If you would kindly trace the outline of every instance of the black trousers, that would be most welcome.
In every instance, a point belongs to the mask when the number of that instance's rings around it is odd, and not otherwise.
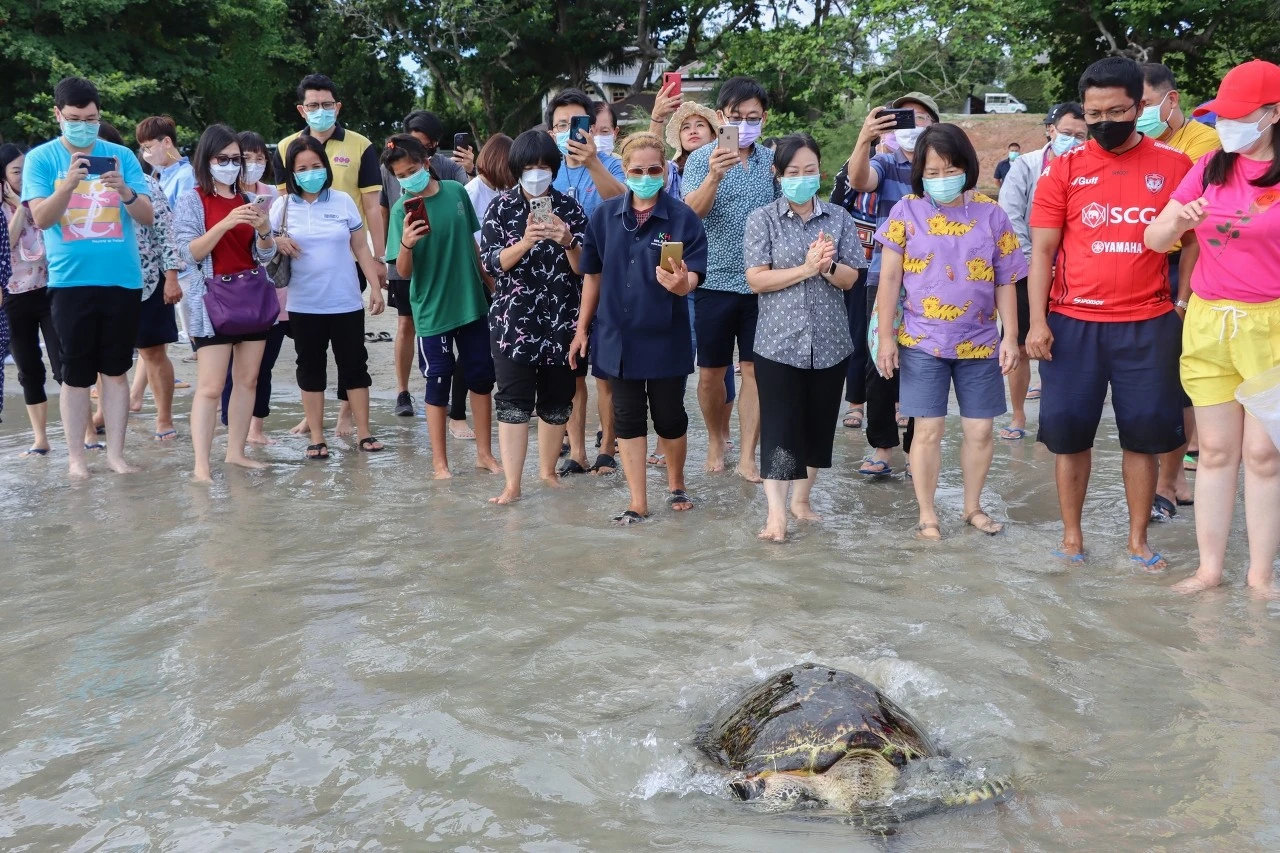
[[[275,324],[267,333],[266,343],[259,370],[258,382],[256,387],[253,417],[263,419],[269,417],[272,388],[272,373],[282,348],[284,338],[289,335],[289,320],[284,320]],[[233,389],[233,376],[234,354],[228,364],[228,370],[223,392],[221,406],[221,422],[226,427],[230,397]]]
[[[300,389],[305,392],[323,392],[327,386],[328,351],[331,346],[337,368],[340,386],[346,389],[368,388],[372,383],[367,368],[367,352],[364,339],[364,310],[360,310],[334,314],[315,314],[290,311],[290,324],[297,356],[296,378]]]
[[[564,425],[569,419],[576,388],[576,380],[573,369],[566,365],[535,365],[516,362],[501,355],[494,349],[493,358],[497,389],[494,396],[494,406],[497,420],[501,423],[523,424],[528,422],[535,407],[539,419],[551,425]],[[465,383],[461,394],[466,394]]]
[[[850,332],[853,344],[853,351],[848,363],[845,387],[845,399],[848,403],[857,405],[866,402],[866,374],[868,355],[867,333],[868,329],[868,316],[865,309],[867,272],[865,268],[860,270],[855,285],[844,293]]]
[[[895,409],[899,396],[899,372],[889,379],[882,377],[873,361],[868,356],[865,371],[866,412],[866,433],[868,444],[877,449],[889,449],[898,446],[900,442]],[[876,324],[875,307],[878,287],[869,285],[866,289],[866,314],[870,328]],[[914,419],[910,419],[904,436],[901,441],[905,452],[909,453],[914,430]]]
[[[4,304],[10,327],[10,350],[18,370],[18,378],[23,391],[25,405],[32,406],[47,402],[45,384],[47,375],[40,347],[40,338],[43,334],[45,352],[49,357],[54,383],[61,384],[62,378],[59,340],[53,325],[48,288],[43,288],[5,297]]]
[[[682,437],[687,433],[688,418],[684,405],[686,376],[641,380],[635,380],[612,378],[608,380],[613,396],[616,437],[622,440],[646,437],[650,414],[654,424],[654,430],[659,437],[670,440]]]
[[[760,404],[760,472],[768,480],[806,480],[808,468],[830,468],[832,463],[832,447],[841,404],[841,389],[846,379],[848,359],[826,368],[804,369],[766,359],[756,352],[755,368]]]

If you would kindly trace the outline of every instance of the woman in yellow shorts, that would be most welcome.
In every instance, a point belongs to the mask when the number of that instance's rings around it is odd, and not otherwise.
[[[1178,302],[1185,315],[1180,378],[1194,405],[1200,452],[1195,485],[1196,530],[1199,553],[1197,573],[1174,586],[1179,592],[1195,593],[1218,585],[1222,579],[1241,460],[1245,469],[1245,507],[1250,556],[1247,584],[1254,593],[1274,597],[1272,565],[1280,542],[1280,455],[1261,422],[1245,412],[1234,396],[1239,383],[1280,363],[1280,158],[1276,157],[1280,138],[1280,66],[1257,60],[1236,67],[1223,78],[1217,98],[1194,113],[1216,112],[1223,150],[1205,155],[1185,177],[1165,209],[1144,234],[1147,247],[1166,252],[1185,233],[1193,231],[1200,251],[1192,274],[1190,303]]]

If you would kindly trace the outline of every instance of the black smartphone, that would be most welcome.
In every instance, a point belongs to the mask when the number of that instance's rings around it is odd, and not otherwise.
[[[905,109],[883,109],[877,114],[877,118],[885,118],[892,115],[896,121],[893,129],[910,129],[916,127],[916,114],[914,110],[907,108]]]
[[[94,176],[100,176],[109,172],[118,171],[117,158],[104,156],[88,156],[81,158],[87,161],[88,174]]]
[[[580,116],[573,116],[570,121],[570,139],[577,142],[586,144],[592,123],[592,119],[588,116],[582,115]]]
[[[427,225],[427,233],[430,233],[430,225],[427,213],[425,207],[425,200],[420,197],[414,197],[406,200],[404,207],[406,213],[405,226],[406,228],[415,222],[421,222]]]
[[[453,139],[453,148],[455,151],[461,148],[465,148],[474,150],[474,146],[471,140],[470,133],[455,133]]]

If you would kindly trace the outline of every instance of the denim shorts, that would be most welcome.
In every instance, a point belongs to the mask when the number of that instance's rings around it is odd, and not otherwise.
[[[1003,377],[998,359],[947,359],[938,357],[911,347],[899,347],[900,375],[900,411],[903,416],[925,418],[945,417],[948,412],[949,394],[954,383],[961,417],[977,419],[994,418],[1007,412]]]

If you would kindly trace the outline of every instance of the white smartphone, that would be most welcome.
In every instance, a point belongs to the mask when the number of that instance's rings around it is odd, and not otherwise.
[[[737,153],[740,147],[739,142],[739,128],[735,125],[723,124],[717,132],[717,142],[718,148],[732,151]]]

